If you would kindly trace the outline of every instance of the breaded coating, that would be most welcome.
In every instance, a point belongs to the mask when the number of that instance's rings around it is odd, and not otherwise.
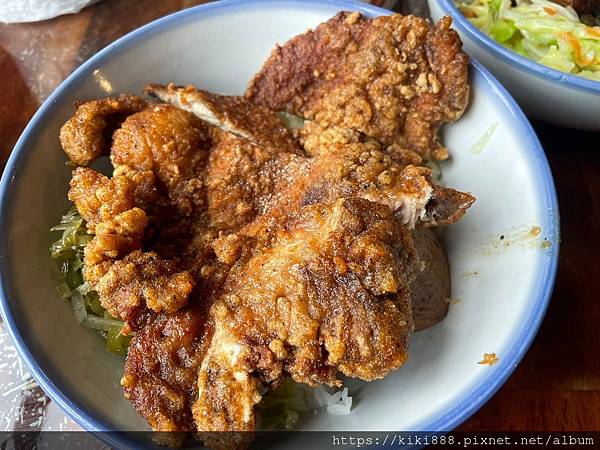
[[[185,305],[194,285],[194,280],[188,272],[177,270],[174,263],[160,259],[154,252],[147,253],[141,252],[145,230],[148,224],[147,214],[135,205],[135,183],[125,176],[116,176],[109,178],[89,168],[80,167],[74,170],[69,196],[87,223],[88,230],[95,236],[85,249],[85,259],[84,278],[98,293],[102,305],[112,315],[131,325],[148,309],[157,312],[165,311],[173,312]]]
[[[111,152],[111,160],[116,170],[126,170],[138,172],[150,172],[154,174],[159,191],[171,201],[180,214],[191,215],[194,210],[205,207],[205,188],[198,174],[204,169],[208,156],[208,149],[211,143],[206,124],[191,114],[178,108],[165,104],[151,106],[146,110],[128,117],[114,135],[114,141]]]
[[[324,193],[330,201],[351,190],[364,198],[385,203],[395,210],[402,209],[405,220],[413,228],[418,220],[425,220],[424,210],[434,192],[427,168],[404,170],[405,164],[422,164],[422,159],[416,152],[393,145],[386,148],[377,141],[355,131],[338,127],[325,128],[316,122],[307,122],[300,133],[306,152],[314,158],[308,160],[279,148],[272,147],[268,141],[265,145],[253,144],[246,139],[214,128],[211,132],[213,145],[205,180],[208,190],[209,213],[215,226],[235,230],[276,203],[282,207],[296,209],[299,205],[324,199]],[[210,94],[190,88],[181,89],[151,85],[148,90],[191,111],[206,108]],[[447,208],[454,216],[445,223],[457,220],[471,204],[473,198],[467,194],[462,203],[454,202]],[[220,106],[230,103],[250,104],[233,97],[219,96]],[[444,223],[445,219],[436,213],[436,223]],[[401,171],[410,172],[409,176],[400,176]],[[406,198],[410,184],[411,199]],[[277,130],[276,124],[271,124],[270,129]],[[184,94],[186,101],[179,100]],[[453,199],[448,192],[447,199]]]
[[[219,261],[230,266],[238,259],[246,243],[244,236],[251,236],[258,247],[270,245],[285,222],[305,205],[334,201],[340,198],[351,197],[362,198],[388,206],[399,221],[410,229],[420,225],[440,225],[452,223],[460,219],[475,200],[470,194],[435,185],[429,168],[404,164],[407,154],[383,151],[380,143],[359,134],[354,136],[341,129],[333,128],[318,136],[319,144],[310,150],[316,155],[309,159],[294,154],[278,153],[264,163],[268,153],[263,153],[263,159],[255,158],[255,152],[246,153],[238,152],[236,158],[225,157],[218,162],[223,174],[229,171],[233,178],[222,175],[222,184],[231,188],[223,188],[214,195],[219,199],[223,192],[229,192],[232,196],[226,198],[230,208],[223,204],[220,211],[232,218],[237,217],[232,208],[236,199],[246,198],[240,210],[258,212],[258,216],[241,228],[238,234],[219,237],[212,246]],[[220,157],[224,152],[214,152],[211,156]],[[244,176],[239,177],[240,167],[244,167]],[[244,192],[243,198],[239,193]]]
[[[461,50],[462,44],[456,32],[450,29],[451,19],[446,17],[433,27],[426,21],[417,17],[394,15],[369,19],[356,12],[341,12],[330,20],[276,48],[261,70],[250,83],[246,93],[248,99],[279,111],[286,111],[314,120],[325,127],[336,126],[360,132],[381,142],[387,146],[394,144],[417,152],[426,158],[441,160],[448,158],[448,152],[439,142],[438,129],[442,124],[456,120],[464,113],[469,97],[468,72],[468,57]]]
[[[290,131],[286,128],[275,112],[261,105],[253,104],[243,97],[220,95],[197,89],[193,86],[179,87],[172,84],[165,86],[157,84],[150,84],[145,87],[145,92],[163,101],[174,105],[195,115],[199,118],[225,132],[231,133],[252,143],[265,147],[273,147],[286,152],[297,153],[301,152],[300,147]]]
[[[177,267],[173,262],[161,259],[155,252],[142,252],[136,249],[122,259],[116,260],[94,286],[100,297],[102,304],[113,316],[118,317],[127,322],[131,322],[147,308],[157,313],[164,312],[175,312],[186,304],[195,283],[190,273],[186,271],[179,271]]]
[[[128,178],[120,176],[109,178],[91,169],[83,167],[78,167],[74,171],[68,196],[85,220],[88,231],[96,236],[85,248],[85,269],[89,274],[96,273],[95,266],[107,261],[123,257],[132,251],[141,248],[144,231],[148,223],[147,217],[144,211],[135,206],[134,197],[135,186]],[[98,279],[92,276],[88,281],[94,282]]]
[[[191,306],[172,314],[161,313],[153,317],[145,327],[135,335],[130,344],[123,377],[121,381],[125,396],[144,417],[155,431],[166,432],[169,439],[166,444],[177,447],[185,437],[185,433],[194,430],[191,408],[197,397],[196,381],[199,367],[202,361],[207,343],[204,310],[197,306]]]
[[[128,179],[133,183],[134,187],[133,197],[136,205],[145,210],[153,210],[158,202],[162,199],[158,189],[159,185],[157,182],[157,178],[152,170],[139,171],[127,166],[123,165],[116,167],[113,171],[113,177],[123,177]]]
[[[298,211],[301,206],[321,202],[331,202],[342,197],[359,197],[388,206],[402,223],[411,228],[423,224],[443,225],[458,221],[474,201],[474,196],[437,185],[433,182],[430,168],[405,164],[405,160],[411,157],[413,153],[385,151],[379,142],[358,134],[352,140],[346,130],[331,128],[319,136],[319,145],[310,149],[316,156],[309,158],[302,158],[295,155],[279,154],[260,167],[258,176],[263,186],[273,184],[273,195],[261,198],[261,213],[270,212],[266,217],[259,217],[246,226],[252,228],[262,227],[276,230],[275,217],[286,217]]]
[[[254,429],[254,405],[260,401],[257,384],[276,385],[287,373],[297,381],[314,386],[320,383],[339,385],[336,372],[366,380],[378,379],[403,364],[407,356],[408,337],[413,330],[408,287],[416,269],[416,258],[409,232],[391,214],[385,206],[359,199],[340,199],[333,203],[307,206],[285,223],[272,245],[254,253],[248,260],[232,271],[221,293],[211,307],[211,319],[214,324],[214,334],[199,374],[198,384],[199,398],[192,409],[199,431],[245,431]]]
[[[78,211],[86,222],[87,229],[91,234],[95,234],[96,225],[100,222],[108,221],[119,214],[135,207],[135,202],[133,197],[134,189],[133,183],[127,177],[115,177],[111,179],[94,170],[83,167],[78,167],[73,172],[68,197],[76,206]]]
[[[475,200],[472,195],[434,184],[431,175],[431,169],[421,166],[423,160],[417,153],[393,145],[387,148],[379,142],[360,133],[337,127],[324,128],[313,122],[307,122],[299,132],[308,153],[313,154],[311,176],[307,183],[310,187],[306,197],[315,200],[338,195],[341,190],[346,196],[350,192],[363,198],[388,205],[396,214],[402,222],[412,228],[420,224],[443,225],[453,223],[460,219]],[[330,192],[332,186],[336,186],[334,193]]]
[[[84,166],[88,165],[100,156],[108,154],[112,134],[127,116],[147,108],[147,102],[139,97],[127,94],[123,94],[118,97],[108,98],[86,102],[78,105],[75,115],[64,124],[60,131],[60,141],[65,152],[69,158],[74,164]]]
[[[208,205],[208,213],[213,224],[220,229],[236,230],[248,223],[264,209],[264,203],[272,196],[277,175],[267,168],[267,164],[273,160],[281,152],[273,147],[265,147],[256,145],[234,135],[215,128],[212,132],[214,145],[211,150],[208,164],[205,175],[205,182],[207,187]]]

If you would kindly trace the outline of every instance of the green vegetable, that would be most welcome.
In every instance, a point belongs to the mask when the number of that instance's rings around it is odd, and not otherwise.
[[[497,41],[503,43],[509,41],[514,35],[517,31],[516,27],[511,21],[503,20],[499,20],[493,24],[490,30],[490,36],[494,38]]]
[[[91,314],[101,317],[105,314],[106,310],[101,306],[100,302],[99,297],[96,291],[90,290],[88,294],[84,296],[86,311]]]
[[[279,388],[266,392],[259,404],[259,417],[258,430],[291,429],[301,418],[325,409],[329,412],[336,414],[346,414],[350,413],[353,398],[349,396],[347,388],[334,392],[329,388],[321,385],[316,388],[312,388],[304,384],[299,384],[288,378]]]
[[[125,355],[131,338],[120,333],[124,323],[111,316],[101,305],[98,294],[83,280],[84,252],[85,247],[94,237],[88,233],[83,219],[74,208],[62,216],[61,223],[51,228],[51,232],[62,232],[61,237],[51,245],[50,250],[51,257],[55,260],[59,268],[61,279],[57,286],[58,291],[63,298],[70,300],[76,320],[85,327],[97,330],[106,338],[106,346],[107,350],[119,355]]]
[[[547,0],[516,0],[516,6],[512,5],[511,0],[454,0],[458,7],[468,20],[485,33],[508,48],[524,56],[551,68],[594,80],[600,81],[600,27],[588,25],[582,22],[575,11],[570,7],[565,7]]]
[[[299,384],[288,378],[284,382],[278,389],[272,390],[266,393],[259,405],[260,411],[260,421],[259,428],[263,430],[289,429],[293,427],[299,419],[301,415],[305,414],[311,410],[307,396],[307,390],[309,388]]]
[[[131,336],[126,336],[121,333],[122,326],[110,326],[107,332],[106,349],[111,352],[115,354],[123,356],[127,354],[127,349],[131,340]]]

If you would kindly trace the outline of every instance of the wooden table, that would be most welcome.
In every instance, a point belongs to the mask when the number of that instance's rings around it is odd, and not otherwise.
[[[562,216],[562,242],[558,278],[550,307],[540,332],[528,354],[513,375],[489,403],[461,426],[461,430],[600,431],[600,155],[600,134],[577,132],[541,124],[535,124],[550,161],[557,186]],[[4,93],[0,107],[0,161],[3,166],[16,140],[29,119],[49,93],[75,68],[101,48],[127,32],[163,15],[204,2],[200,0],[105,0],[79,13],[35,24],[0,25],[0,92]]]

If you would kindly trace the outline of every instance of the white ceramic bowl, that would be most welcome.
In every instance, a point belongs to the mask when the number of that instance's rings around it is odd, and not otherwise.
[[[146,424],[123,397],[119,385],[124,360],[105,351],[100,337],[76,324],[70,306],[60,299],[55,289],[56,268],[47,251],[52,238],[48,230],[69,206],[66,197],[70,173],[57,139],[60,125],[73,113],[73,101],[96,98],[119,92],[139,92],[146,82],[193,83],[205,89],[223,93],[240,93],[276,44],[321,23],[340,10],[357,9],[372,17],[387,12],[352,1],[247,1],[232,0],[189,9],[150,24],[113,43],[84,64],[61,85],[42,106],[24,132],[10,158],[0,185],[1,205],[0,227],[1,295],[3,316],[18,348],[42,388],[74,419],[88,430],[146,430]],[[381,381],[369,383],[351,382],[349,386],[356,401],[350,416],[322,414],[302,423],[303,430],[450,430],[467,418],[500,387],[526,352],[542,319],[555,277],[559,239],[557,202],[553,182],[542,148],[524,115],[501,85],[479,64],[471,66],[472,102],[463,119],[445,129],[444,139],[454,158],[441,167],[446,184],[475,194],[478,200],[461,222],[448,228],[445,238],[453,276],[453,297],[456,301],[443,323],[413,337],[408,364]],[[471,150],[487,129],[498,126],[484,150]],[[500,362],[491,367],[478,364],[484,353],[496,353]],[[542,230],[537,237],[528,232],[536,225]],[[551,244],[544,249],[542,243],[545,238]]]
[[[463,41],[466,52],[479,61],[495,75],[516,99],[527,114],[535,118],[561,126],[585,130],[600,131],[600,82],[587,79],[558,71],[535,62],[501,45],[472,25],[456,7],[453,0],[427,0],[433,20],[437,20],[446,14],[454,18],[454,27],[459,33]]]

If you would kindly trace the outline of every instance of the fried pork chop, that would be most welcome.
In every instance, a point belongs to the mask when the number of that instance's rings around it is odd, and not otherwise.
[[[442,160],[448,158],[448,151],[440,144],[437,131],[441,125],[460,119],[468,103],[469,92],[468,77],[468,58],[461,50],[462,44],[456,32],[450,29],[451,19],[446,17],[433,27],[426,21],[417,17],[394,15],[369,19],[356,12],[341,12],[330,20],[276,48],[250,84],[246,93],[247,98],[277,111],[287,111],[318,122],[325,127],[334,126],[358,131],[385,144],[413,150],[430,159]]]
[[[361,199],[339,199],[332,203],[322,203],[306,206],[285,222],[270,245],[260,250],[253,249],[253,255],[233,269],[211,308],[214,333],[199,373],[198,385],[199,397],[193,408],[197,429],[207,431],[250,431],[254,429],[254,407],[260,400],[258,384],[276,385],[287,375],[300,382],[315,386],[320,383],[338,385],[337,372],[367,380],[381,378],[404,362],[412,323],[408,285],[415,272],[415,252],[408,230],[399,223],[386,206]]]
[[[437,127],[460,116],[468,98],[465,58],[447,20],[432,29],[424,21],[396,16],[373,20],[343,12],[327,23],[277,50],[251,84],[246,97],[216,95],[190,87],[149,85],[145,91],[169,104],[150,104],[119,115],[117,129],[101,115],[80,113],[103,104],[80,105],[64,135],[75,136],[74,124],[103,139],[100,152],[88,140],[73,146],[74,139],[64,140],[65,151],[75,164],[86,165],[104,153],[112,133],[111,161],[114,167],[112,179],[87,168],[75,169],[69,194],[94,237],[86,249],[84,275],[110,313],[126,322],[125,332],[134,332],[122,382],[126,396],[156,431],[253,431],[259,384],[273,388],[289,376],[302,383],[338,385],[337,373],[366,380],[381,378],[404,363],[413,326],[410,287],[420,265],[409,231],[415,227],[449,224],[459,220],[475,199],[471,195],[436,185],[422,159],[448,156],[437,140]],[[286,130],[273,109],[292,111],[310,119],[296,135]],[[316,54],[297,52],[300,59],[283,71],[277,52],[287,56],[309,44]],[[217,448],[230,447],[242,441],[226,442],[209,434],[203,438]],[[373,103],[361,114],[347,95]],[[398,80],[415,91],[409,97]],[[168,444],[181,442],[178,433]],[[319,58],[325,66],[312,67]],[[278,78],[276,88],[268,77]]]
[[[172,314],[162,313],[152,317],[148,324],[139,331],[130,343],[122,381],[125,396],[144,417],[155,431],[169,432],[167,444],[176,445],[185,438],[185,432],[195,430],[191,408],[197,398],[197,382],[198,370],[204,356],[206,345],[210,342],[206,337],[209,330],[206,326],[206,310],[199,305],[191,305]]]
[[[110,137],[112,133],[122,122],[126,117],[147,107],[147,102],[139,97],[127,94],[123,94],[116,98],[107,98],[83,103],[78,105],[76,114],[64,124],[60,131],[60,139],[62,147],[71,161],[78,165],[86,165],[104,154],[107,154],[110,147]]]
[[[207,178],[207,184],[220,187],[218,194],[226,194],[221,198],[212,194],[213,214],[229,218],[223,222],[232,221],[250,211],[255,215],[275,209],[285,210],[286,214],[297,210],[300,206],[326,200],[331,201],[344,196],[356,196],[386,204],[411,228],[420,223],[442,225],[458,221],[474,200],[473,196],[433,184],[430,169],[419,166],[423,159],[415,152],[394,146],[386,147],[376,140],[354,131],[337,127],[326,128],[308,121],[300,133],[308,157],[268,146],[255,144],[218,131],[219,140],[211,153]],[[186,109],[190,111],[196,110],[195,90],[190,86],[184,90],[187,96]],[[153,91],[163,92],[168,88],[153,85]],[[179,100],[165,96],[166,101],[178,104]],[[224,107],[233,101],[227,100]]]
[[[308,290],[298,280],[290,281],[290,274],[275,269],[294,271],[303,265],[293,257],[307,240],[313,242],[311,249],[325,248],[333,239],[327,226],[342,226],[343,221],[361,214],[341,214],[344,195],[351,202],[362,202],[364,217],[372,207],[395,213],[389,230],[406,230],[426,221],[448,223],[458,220],[474,200],[470,195],[437,186],[432,183],[430,169],[406,164],[402,157],[407,154],[388,155],[379,142],[360,135],[334,130],[316,144],[311,157],[269,150],[252,144],[217,145],[211,153],[207,179],[218,185],[232,187],[231,194],[217,212],[228,216],[227,202],[242,213],[247,210],[245,200],[240,205],[234,200],[242,198],[254,199],[255,208],[261,213],[238,232],[219,237],[212,246],[222,264],[233,268],[211,309],[211,321],[216,330],[199,375],[200,399],[194,408],[198,429],[206,431],[248,431],[254,428],[254,405],[260,398],[256,388],[258,382],[276,386],[284,376],[290,375],[299,381],[311,384],[322,382],[335,384],[337,371],[366,379],[381,377],[401,364],[405,356],[400,344],[392,345],[386,340],[387,350],[370,348],[366,336],[354,331],[363,346],[362,352],[369,361],[369,370],[343,362],[343,357],[333,355],[331,360],[323,361],[324,355],[333,352],[334,343],[324,351],[309,351],[306,347],[314,348],[316,344],[291,335],[286,342],[276,339],[274,344],[265,344],[265,336],[274,336],[266,324],[276,316],[272,295],[285,297],[285,286],[292,286],[287,293],[298,307],[314,310],[311,302],[322,297],[298,298]],[[389,307],[384,314],[392,314],[394,326],[403,323],[404,333],[396,329],[387,336],[384,331],[371,332],[385,340],[392,335],[405,343],[412,328],[408,287],[397,288],[399,281],[379,266],[367,277],[371,283],[391,283],[390,292],[385,292]],[[293,222],[312,208],[328,210],[334,219],[324,223],[302,222],[303,232],[281,242]],[[227,311],[220,301],[232,284],[241,283],[234,295],[242,311]],[[243,348],[246,359],[233,369],[223,354]],[[415,271],[413,258],[406,258],[400,272],[406,277],[400,285],[408,283]],[[301,348],[292,352],[302,354],[306,361],[302,363],[290,362],[285,348],[304,342]],[[366,267],[377,258],[385,244],[370,241],[379,248],[353,267]],[[324,283],[323,291],[331,292],[334,299],[342,296],[335,285]],[[236,341],[231,341],[233,329],[255,334],[253,338],[240,334]],[[394,248],[414,254],[409,238],[403,248],[398,242]],[[460,199],[449,206],[434,195],[440,192],[445,193],[444,199]],[[268,263],[262,253],[276,252],[276,263]],[[305,324],[310,322],[292,314],[294,323]],[[256,331],[253,327],[261,314],[266,314]],[[341,327],[350,326],[337,316],[334,320]],[[379,367],[372,358],[377,353],[383,361]],[[317,254],[307,251],[310,261],[318,260]],[[235,322],[234,317],[246,317],[247,323]],[[347,264],[340,255],[334,260],[343,265]],[[316,318],[312,323],[319,330],[322,325]],[[355,283],[352,288],[365,299],[357,290],[360,283]],[[288,261],[292,268],[285,269],[284,261]],[[376,280],[376,273],[388,280]],[[316,273],[316,266],[306,273]],[[381,320],[367,320],[370,325]],[[193,111],[193,100],[188,108]],[[335,213],[329,211],[335,205]],[[450,209],[452,213],[442,217]],[[291,254],[283,253],[291,248]]]
[[[243,97],[220,95],[196,89],[192,86],[178,87],[172,84],[165,86],[157,84],[150,84],[145,87],[145,92],[152,96],[192,113],[199,118],[225,132],[233,134],[255,144],[265,147],[273,147],[286,152],[297,153],[301,152],[300,147],[290,131],[285,127],[274,111],[263,106],[246,101]]]

